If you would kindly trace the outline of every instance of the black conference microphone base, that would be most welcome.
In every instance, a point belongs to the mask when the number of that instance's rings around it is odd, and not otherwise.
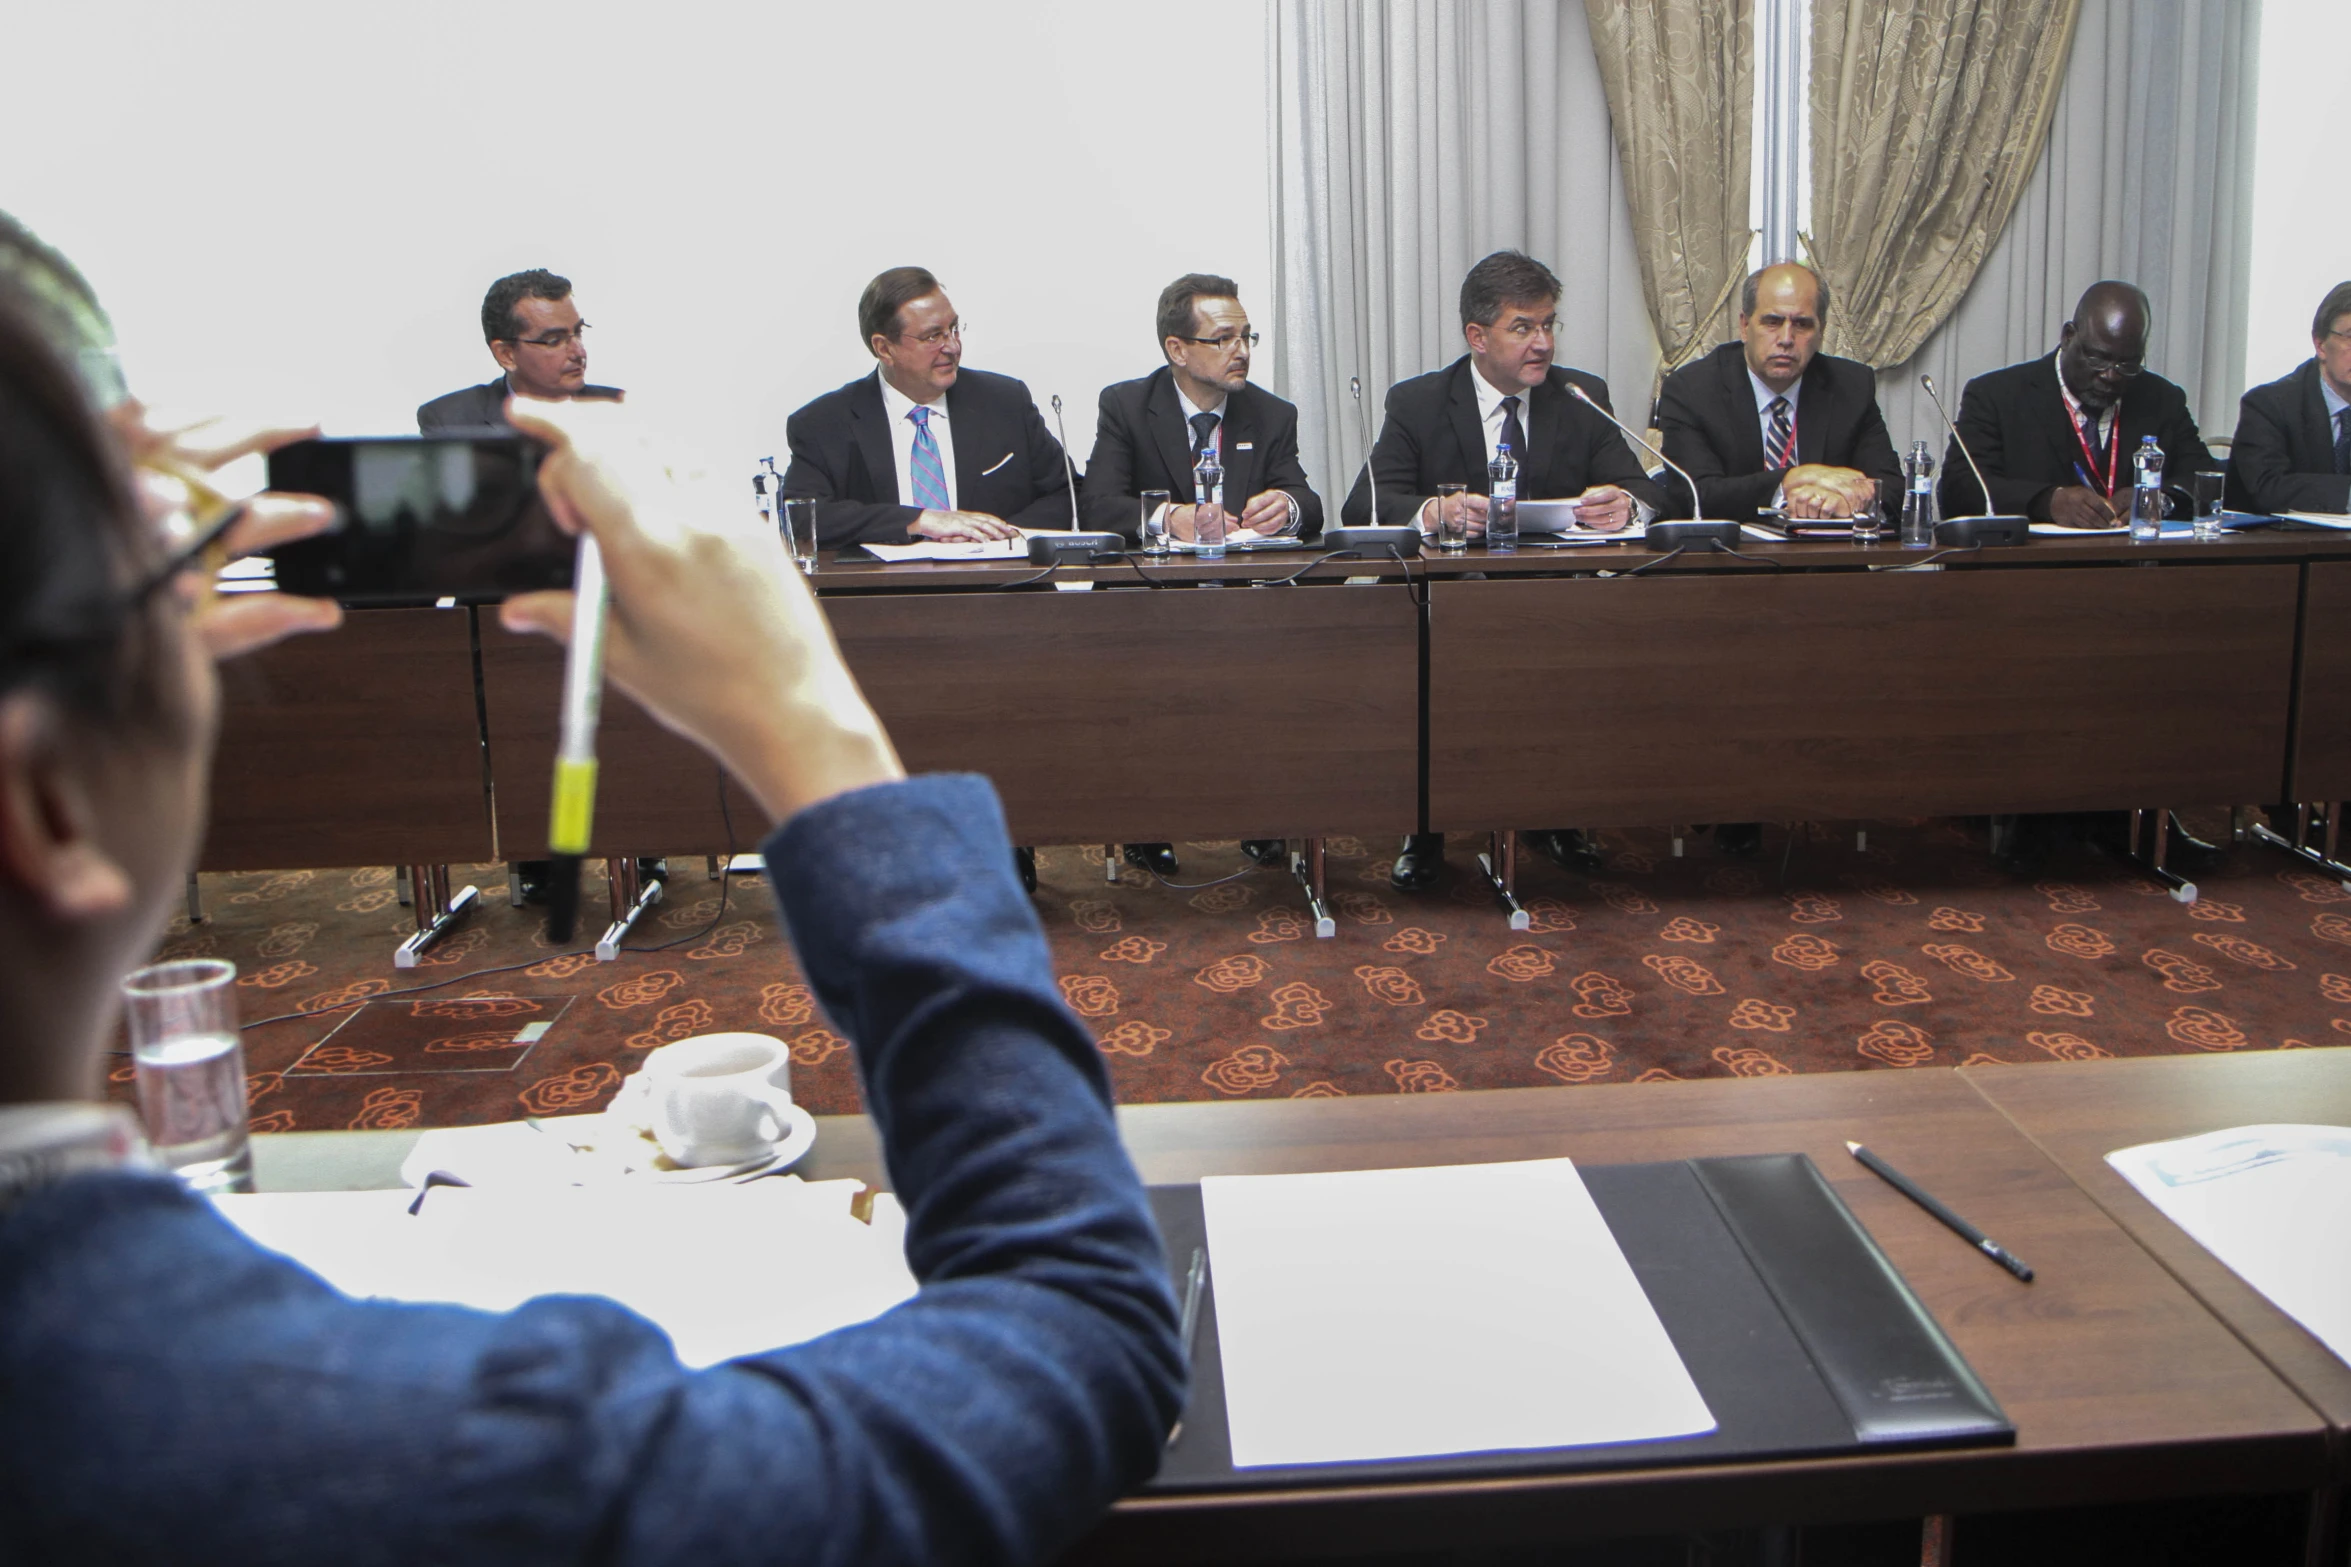
[[[1121,553],[1127,546],[1127,540],[1118,534],[1106,532],[1056,532],[1031,534],[1027,543],[1027,557],[1031,563],[1042,565],[1087,565],[1096,555]]]
[[[1734,521],[1692,520],[1658,520],[1648,524],[1643,533],[1644,544],[1652,548],[1665,549],[1712,545],[1728,548],[1740,543],[1741,525]]]
[[[2031,539],[2027,517],[2007,515],[1980,515],[1943,519],[1934,527],[1934,540],[1937,545],[1949,547],[2007,547],[2024,545]]]
[[[1353,550],[1372,555],[1385,554],[1392,550],[1409,556],[1421,554],[1422,536],[1416,527],[1371,525],[1367,526],[1345,526],[1326,529],[1321,538],[1322,549],[1334,551]]]

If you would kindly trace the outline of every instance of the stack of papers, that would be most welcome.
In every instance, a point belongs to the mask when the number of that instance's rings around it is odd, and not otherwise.
[[[2302,511],[2290,511],[2283,514],[2289,520],[2315,526],[2339,530],[2351,530],[2351,515]]]
[[[1201,1183],[1232,1457],[1235,1467],[1360,1461],[1666,1439],[1711,1431],[1716,1423],[1571,1160],[1281,1176],[1212,1177]]]
[[[2193,1138],[2126,1148],[2107,1155],[2107,1162],[2167,1217],[2346,1362],[2351,1364],[2351,1128],[2293,1124],[2264,1124],[2232,1128]]]
[[[1031,530],[1024,530],[1019,537],[1005,540],[975,541],[922,540],[902,545],[870,543],[861,546],[885,562],[918,561],[1023,560],[1027,559],[1027,539]]]

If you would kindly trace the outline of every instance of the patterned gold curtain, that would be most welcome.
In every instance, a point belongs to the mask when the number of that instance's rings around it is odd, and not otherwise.
[[[2080,0],[1813,0],[1810,102],[1813,188],[1810,247],[1834,294],[1823,344],[1828,351],[1882,368],[1906,362],[1957,306],[2007,221],[2040,156],[2065,68]]]
[[[1587,19],[1617,139],[1646,301],[1662,355],[1662,373],[1670,373],[1732,334],[1738,285],[1748,269],[1753,0],[1586,0]]]

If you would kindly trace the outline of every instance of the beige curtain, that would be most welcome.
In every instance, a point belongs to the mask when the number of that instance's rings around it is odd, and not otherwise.
[[[1881,368],[1906,362],[1959,305],[2039,162],[2065,69],[2080,0],[1814,0],[1810,97],[1813,178],[1811,249],[1834,294],[1823,347]]]
[[[1617,139],[1646,301],[1666,374],[1733,334],[1737,286],[1746,273],[1749,247],[1753,0],[1586,0],[1587,20]]]

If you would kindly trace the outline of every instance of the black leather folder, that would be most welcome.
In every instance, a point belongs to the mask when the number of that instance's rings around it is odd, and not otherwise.
[[[1579,1172],[1718,1424],[1709,1434],[1668,1440],[1380,1461],[1237,1469],[1231,1463],[1214,1307],[1214,1257],[1211,1251],[1194,1348],[1193,1386],[1180,1433],[1148,1491],[1175,1492],[1485,1476],[1838,1455],[1868,1449],[2011,1444],[2015,1430],[1952,1343],[1806,1155],[1777,1154],[1584,1168]],[[1152,1189],[1179,1296],[1192,1253],[1206,1241],[1198,1186]]]

